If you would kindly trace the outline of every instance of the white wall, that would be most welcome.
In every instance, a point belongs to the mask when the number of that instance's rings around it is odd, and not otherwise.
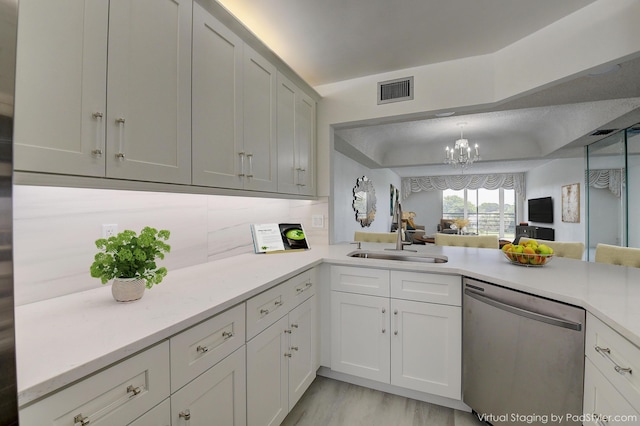
[[[402,202],[403,210],[416,212],[415,224],[425,226],[425,234],[429,235],[437,232],[437,227],[442,217],[442,191],[421,191],[423,192],[412,193]]]
[[[171,252],[159,263],[171,270],[243,253],[253,253],[250,223],[290,222],[303,223],[311,246],[328,243],[328,200],[309,201],[202,195],[29,186],[14,186],[13,200],[14,230],[14,276],[15,303],[19,305],[91,289],[101,285],[98,279],[89,277],[89,268],[97,251],[94,241],[101,237],[101,224],[117,224],[119,230],[131,229],[137,232],[145,226],[171,230]],[[324,229],[311,228],[311,215],[322,215],[325,219]]]
[[[379,232],[389,232],[391,228],[390,203],[389,193],[391,184],[400,189],[400,177],[389,169],[370,169],[334,150],[332,158],[333,175],[332,173],[333,185],[331,205],[332,217],[331,221],[333,225],[332,234],[332,243],[353,241],[354,231]],[[355,219],[355,213],[352,206],[353,198],[353,189],[356,184],[356,179],[366,175],[372,182],[375,189],[377,202],[376,204],[377,210],[375,218],[371,225],[363,228]]]
[[[331,125],[390,117],[406,117],[416,114],[452,110],[462,113],[469,107],[494,104],[584,74],[590,69],[606,63],[623,62],[639,53],[640,28],[636,18],[640,13],[640,3],[636,0],[598,0],[582,9],[495,53],[370,76],[314,87],[323,98],[318,105],[318,194],[328,195],[330,191],[330,161],[333,151]],[[376,104],[376,82],[408,76],[414,76],[415,86],[414,101],[380,105]]]
[[[557,159],[527,172],[526,177],[526,199],[550,196],[553,198],[554,218],[554,224],[546,224],[530,222],[530,225],[535,226],[551,227],[555,229],[555,239],[559,241],[586,241],[586,221],[584,175],[585,177],[585,163],[583,158],[576,158],[572,159]],[[562,223],[561,186],[580,182],[580,223]],[[524,215],[520,216],[520,221],[526,221],[528,216],[527,206],[525,202]]]

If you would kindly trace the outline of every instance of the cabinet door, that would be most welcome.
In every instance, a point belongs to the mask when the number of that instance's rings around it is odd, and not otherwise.
[[[109,2],[72,0],[49,2],[34,0],[20,1],[15,97],[14,147],[15,151],[14,166],[16,170],[96,176],[105,176],[104,148],[105,126],[108,12]]]
[[[388,298],[331,291],[331,316],[332,320],[331,333],[331,366],[332,370],[386,383],[390,382],[390,347],[389,330],[390,322]]]
[[[182,389],[172,395],[171,400],[172,426],[202,426],[214,424],[229,426],[237,426],[246,425],[246,391],[245,348],[244,346],[199,376]]]
[[[640,419],[640,414],[632,406],[615,388],[594,365],[588,357],[585,361],[584,400],[583,410],[585,419],[584,425],[592,425],[596,426],[605,425],[612,426],[617,425],[632,424]]]
[[[157,406],[149,411],[139,418],[127,426],[171,426],[171,422],[170,399],[168,398]]]
[[[191,64],[192,0],[111,0],[109,8],[109,46],[107,112],[107,176],[126,179],[188,184],[191,180]]]
[[[432,394],[439,395],[459,400],[461,396],[461,356],[462,324],[460,307],[391,299],[392,318],[391,327],[391,384]]]
[[[242,188],[243,180],[240,174],[240,158],[239,154],[242,150],[242,87],[243,43],[241,39],[200,6],[194,2],[193,33],[193,56],[192,71],[193,79],[192,106],[193,184],[231,188]]]
[[[277,426],[283,421],[288,412],[288,380],[287,367],[288,339],[286,332],[289,318],[285,316],[259,334],[247,343],[247,418],[249,426],[268,425]]]
[[[288,376],[289,410],[295,405],[315,378],[316,368],[316,314],[315,296],[312,296],[289,313],[289,329],[291,330],[288,349],[289,357]]]
[[[278,176],[278,192],[311,195],[315,194],[315,179],[313,166],[315,147],[315,122],[316,106],[315,101],[304,93],[288,79],[279,73],[278,75],[277,112]]]
[[[385,297],[389,297],[390,291],[390,270],[374,269],[358,267],[340,266],[331,266],[331,289],[337,291]]]
[[[245,180],[244,188],[253,190],[275,192],[277,188],[276,113],[276,68],[246,44],[244,48],[243,85],[243,128],[244,168],[243,172]]]
[[[296,144],[297,148],[296,157],[297,162],[296,167],[297,185],[299,189],[299,193],[305,195],[315,195],[316,191],[315,174],[315,167],[316,127],[316,102],[309,96],[300,91],[296,108]]]

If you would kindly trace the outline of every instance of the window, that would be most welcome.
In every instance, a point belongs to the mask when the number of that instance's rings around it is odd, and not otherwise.
[[[515,235],[515,190],[503,189],[490,190],[482,188],[475,190],[468,189],[460,190],[443,190],[443,218],[448,219],[465,218],[471,221],[467,227],[467,232],[483,235],[497,235],[501,238],[513,239]]]

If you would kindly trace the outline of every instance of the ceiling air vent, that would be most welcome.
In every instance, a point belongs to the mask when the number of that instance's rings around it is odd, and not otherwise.
[[[607,135],[616,131],[618,129],[599,129],[601,130],[597,130],[592,133],[591,132],[591,136],[598,136]]]
[[[414,95],[413,84],[413,77],[404,78],[380,82],[378,84],[378,105],[394,102],[413,100]]]

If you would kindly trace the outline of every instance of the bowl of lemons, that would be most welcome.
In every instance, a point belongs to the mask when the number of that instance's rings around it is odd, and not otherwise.
[[[520,244],[514,244],[508,243],[501,248],[501,252],[510,263],[522,266],[543,266],[549,263],[554,256],[553,249],[545,244],[540,244],[535,240],[532,239]]]

